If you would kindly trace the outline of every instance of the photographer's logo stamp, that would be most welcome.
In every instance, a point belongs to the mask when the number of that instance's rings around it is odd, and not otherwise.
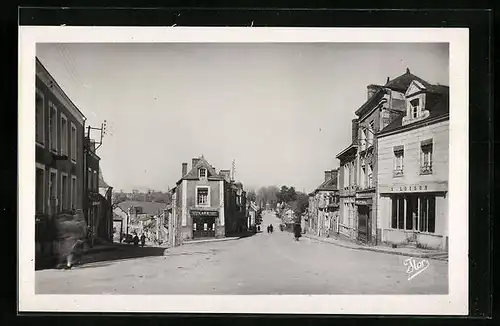
[[[411,258],[404,260],[404,266],[407,266],[408,281],[412,279],[423,272],[430,266],[430,262],[426,259],[422,259],[417,261],[418,260],[414,258]]]

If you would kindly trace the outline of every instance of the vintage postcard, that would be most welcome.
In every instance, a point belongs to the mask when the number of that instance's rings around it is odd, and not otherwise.
[[[468,35],[467,29],[317,28],[221,28],[19,27],[19,239],[19,311],[102,312],[202,312],[229,313],[463,315],[468,313]]]

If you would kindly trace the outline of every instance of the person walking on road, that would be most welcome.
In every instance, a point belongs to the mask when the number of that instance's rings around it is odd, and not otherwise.
[[[144,232],[141,236],[140,240],[141,242],[141,247],[144,247],[145,243],[146,237],[144,234]]]

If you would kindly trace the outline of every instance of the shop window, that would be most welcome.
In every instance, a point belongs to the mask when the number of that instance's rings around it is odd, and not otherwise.
[[[391,228],[396,229],[404,229],[405,225],[404,226],[405,221],[404,219],[405,215],[404,210],[404,197],[400,196],[396,196],[392,198],[392,213]]]
[[[426,232],[433,233],[435,232],[435,196],[422,196],[420,199],[419,217],[418,226],[418,230],[422,232]]]

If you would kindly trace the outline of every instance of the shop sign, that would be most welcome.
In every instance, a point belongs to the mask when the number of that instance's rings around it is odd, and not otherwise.
[[[190,212],[190,213],[192,217],[217,217],[219,216],[219,212],[217,211],[208,211],[194,210]]]
[[[439,192],[443,191],[447,191],[447,183],[434,183],[430,184],[417,184],[403,185],[381,186],[379,191],[383,193],[386,192],[394,193],[417,192],[433,192],[437,191]]]
[[[398,186],[394,187],[394,186],[390,188],[391,190],[391,192],[396,192],[415,191],[427,191],[428,189],[428,185],[406,185],[402,186]]]

